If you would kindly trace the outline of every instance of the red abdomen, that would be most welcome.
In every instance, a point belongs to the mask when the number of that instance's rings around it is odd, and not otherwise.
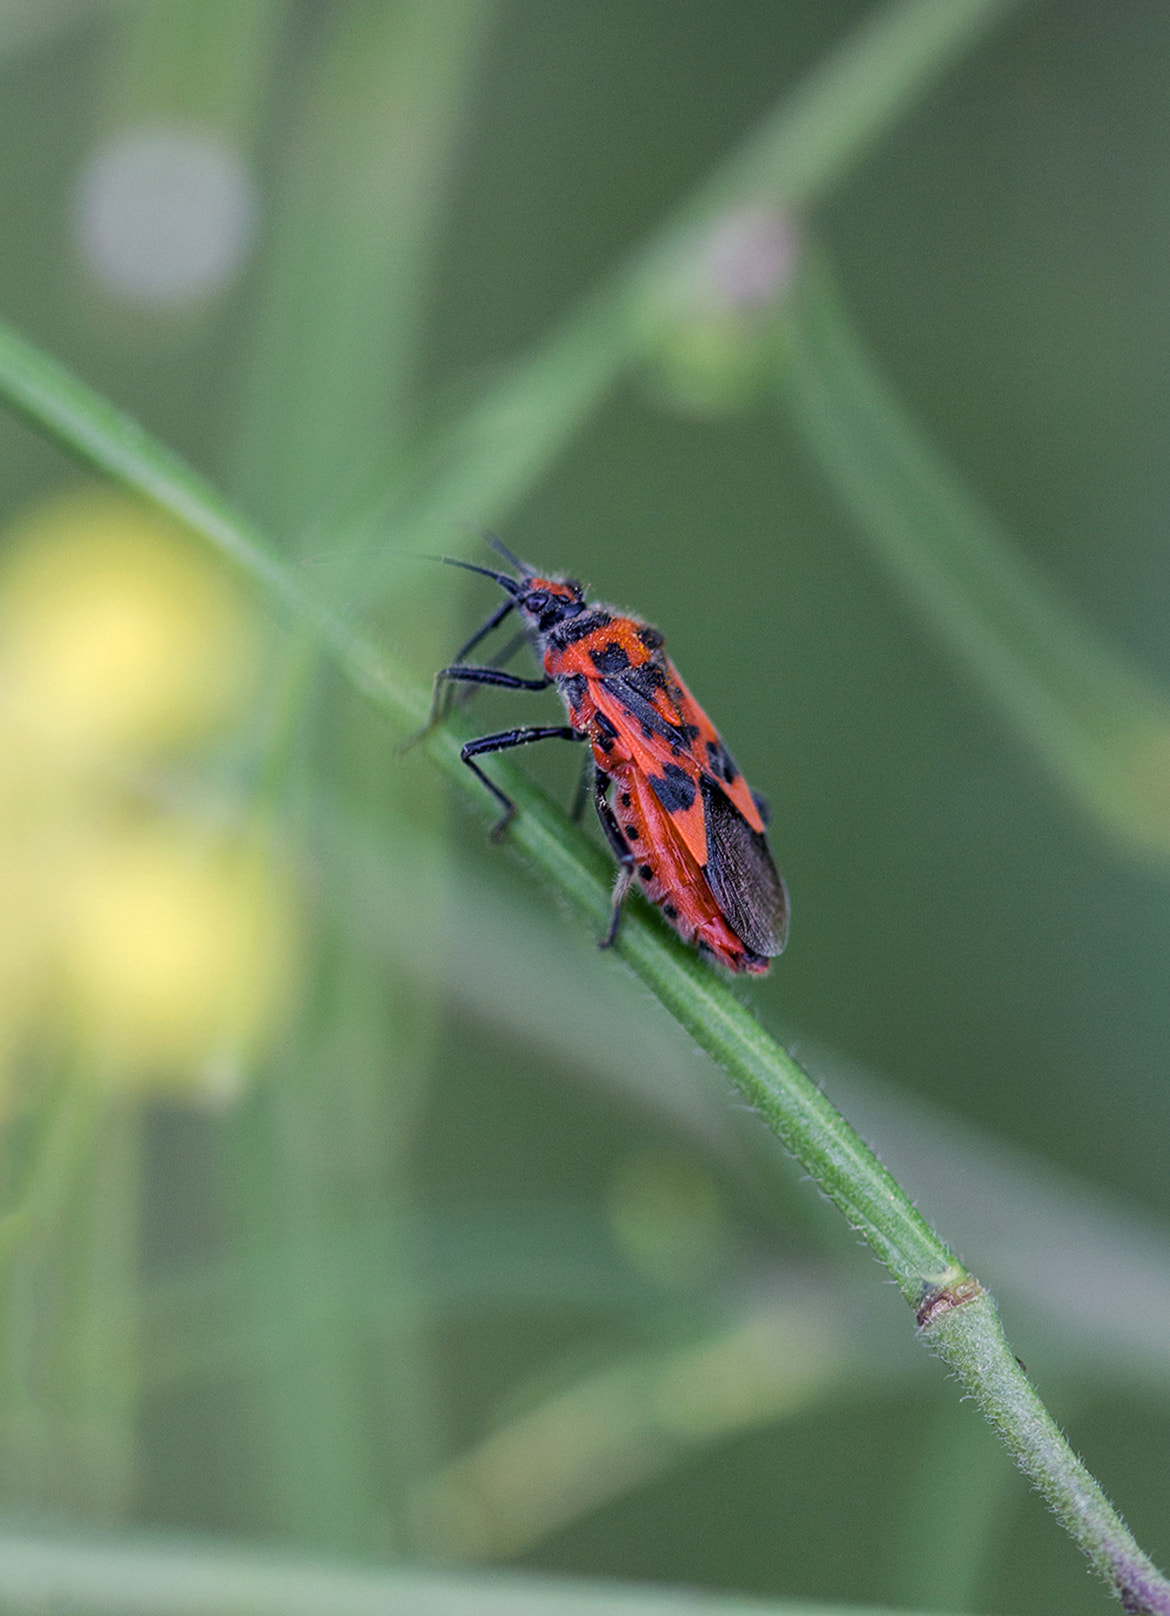
[[[597,758],[613,779],[612,805],[620,827],[637,861],[637,878],[650,900],[656,904],[684,940],[708,951],[733,972],[766,973],[770,960],[748,949],[726,921],[703,871],[683,840],[670,815],[663,809],[646,776],[629,763],[613,764]]]

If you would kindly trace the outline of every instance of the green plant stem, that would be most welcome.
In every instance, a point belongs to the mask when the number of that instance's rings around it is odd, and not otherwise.
[[[1160,1577],[1053,1423],[1011,1353],[991,1302],[909,1201],[901,1189],[792,1057],[775,1043],[718,975],[636,904],[627,916],[617,951],[714,1059],[823,1191],[888,1267],[905,1299],[917,1309],[924,1336],[977,1399],[1014,1456],[1045,1496],[1063,1524],[1132,1611],[1170,1616],[1170,1584]],[[0,327],[0,394],[75,455],[180,518],[240,566],[316,637],[354,685],[405,725],[415,724],[427,704],[426,694],[337,618],[319,610],[263,545],[191,471],[117,411],[14,334]],[[608,910],[611,870],[603,853],[521,773],[501,763],[496,776],[521,809],[508,839],[600,933]],[[482,795],[459,759],[459,738],[445,727],[426,737],[424,748],[461,791],[484,807]]]

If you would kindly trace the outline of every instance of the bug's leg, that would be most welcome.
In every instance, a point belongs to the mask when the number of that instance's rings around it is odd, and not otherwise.
[[[452,659],[454,663],[461,663],[471,650],[492,632],[515,607],[516,603],[514,598],[506,598],[458,651]]]
[[[451,682],[445,682],[445,692],[450,692],[442,702],[444,715],[454,708],[461,708],[474,696],[476,688],[475,683],[469,682],[456,692]],[[495,669],[503,669],[516,653],[528,643],[528,636],[521,632],[512,636],[500,651],[492,659],[490,666]],[[455,661],[456,666],[459,661],[458,656]]]
[[[509,689],[544,690],[554,682],[547,675],[534,679],[526,679],[496,667],[455,664],[439,671],[435,676],[430,713],[426,723],[421,730],[400,746],[399,751],[407,751],[425,737],[446,714],[445,696],[452,683],[463,682],[474,685],[494,685]]]
[[[501,667],[470,667],[463,663],[452,663],[452,667],[441,667],[435,675],[435,694],[431,700],[431,725],[443,715],[443,697],[452,684],[497,685],[505,690],[546,690],[554,682],[545,674],[541,674],[539,679],[520,679],[520,674],[511,674]]]
[[[599,940],[599,947],[606,949],[613,946],[617,937],[622,910],[634,875],[635,857],[622,832],[607,796],[610,778],[601,767],[596,767],[594,782],[594,800],[600,822],[619,865],[619,873],[614,889],[610,922],[606,935]]]
[[[515,599],[509,598],[501,603],[467,641],[459,649],[452,660],[454,665],[462,664],[468,653],[493,631],[515,607]],[[441,674],[434,680],[431,707],[427,723],[421,731],[407,743],[404,750],[413,745],[426,734],[449,710],[451,703],[449,696],[451,685]],[[508,660],[526,636],[521,636],[511,642],[496,660],[496,665],[500,666]]]
[[[517,811],[515,802],[472,760],[477,756],[553,738],[577,741],[584,739],[583,735],[568,725],[554,726],[528,726],[486,736],[467,742],[461,749],[461,759],[478,777],[503,808],[503,815],[491,830],[491,840],[498,840],[504,833]]]

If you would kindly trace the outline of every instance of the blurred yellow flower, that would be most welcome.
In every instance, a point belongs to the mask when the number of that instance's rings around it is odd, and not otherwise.
[[[167,1070],[185,1081],[200,1081],[191,1063],[254,1047],[260,1035],[270,1032],[283,1008],[294,964],[296,927],[292,891],[276,874],[266,848],[233,839],[203,843],[190,826],[172,820],[95,839],[71,870],[61,953],[64,992],[83,1050],[100,1056],[124,1082],[156,1081]]]
[[[247,688],[255,658],[255,628],[230,580],[175,524],[122,496],[100,490],[66,495],[46,502],[10,531],[0,575],[0,688],[13,715],[45,744],[83,754],[172,746],[201,739],[238,707]]]
[[[73,1050],[108,1084],[220,1094],[243,1062],[277,1031],[295,973],[301,922],[294,888],[267,839],[239,827],[241,812],[219,802],[212,831],[207,812],[151,789],[151,766],[160,754],[208,740],[244,711],[256,658],[257,628],[229,577],[172,523],[121,496],[99,489],[47,501],[10,531],[0,566],[0,1081],[16,1051],[33,1042]]]

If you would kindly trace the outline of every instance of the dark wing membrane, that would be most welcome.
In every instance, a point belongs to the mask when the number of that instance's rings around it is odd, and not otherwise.
[[[707,860],[703,874],[728,924],[750,951],[768,957],[781,954],[787,940],[789,905],[786,887],[775,867],[764,835],[754,830],[712,777],[704,775],[701,781],[707,836]]]

